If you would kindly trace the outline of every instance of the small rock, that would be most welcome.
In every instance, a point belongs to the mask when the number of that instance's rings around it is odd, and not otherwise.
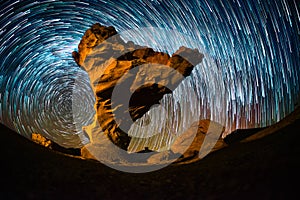
[[[31,137],[32,141],[38,144],[51,149],[52,141],[46,138],[40,134],[38,133],[32,133]]]

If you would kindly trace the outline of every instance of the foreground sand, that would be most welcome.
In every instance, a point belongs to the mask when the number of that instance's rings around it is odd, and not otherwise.
[[[277,125],[268,129],[268,133],[259,139],[254,139],[234,144],[210,154],[203,159],[189,164],[179,165],[171,165],[158,171],[142,174],[132,174],[117,171],[97,162],[90,160],[88,161],[54,152],[27,140],[12,131],[1,125],[1,182],[0,197],[4,199],[185,199],[288,199],[298,196],[298,187],[300,163],[299,158],[300,148],[299,141],[300,119],[299,110],[282,125]]]

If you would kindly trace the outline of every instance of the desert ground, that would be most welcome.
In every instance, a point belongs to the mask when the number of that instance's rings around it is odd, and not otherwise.
[[[300,108],[280,122],[249,137],[212,153],[202,159],[186,164],[172,164],[160,170],[139,174],[120,172],[98,162],[60,153],[36,144],[2,125],[1,130],[1,186],[0,193],[1,199],[291,199],[298,196],[300,162],[299,161],[300,146],[298,143],[300,139]]]

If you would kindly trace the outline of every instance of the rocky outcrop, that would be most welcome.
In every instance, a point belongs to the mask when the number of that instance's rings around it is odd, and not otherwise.
[[[38,144],[51,149],[52,147],[52,141],[46,138],[40,134],[36,133],[32,133],[31,138],[32,141]]]
[[[73,52],[73,56],[78,65],[88,72],[96,98],[95,107],[97,115],[97,119],[102,129],[111,141],[120,148],[127,150],[131,137],[127,135],[127,132],[133,122],[143,116],[153,105],[158,104],[160,99],[167,93],[171,93],[184,78],[189,76],[195,65],[202,61],[203,55],[196,49],[190,49],[183,46],[171,56],[165,53],[155,51],[151,48],[137,45],[130,41],[126,43],[122,40],[113,27],[106,27],[96,23],[90,29],[86,31],[78,47],[78,52]],[[124,104],[124,99],[128,98],[128,106]],[[113,99],[114,91],[117,91],[117,97]]]
[[[185,159],[190,159],[196,156],[198,157],[202,155],[207,154],[212,151],[214,151],[222,148],[226,145],[223,140],[221,136],[225,129],[225,127],[218,123],[205,119],[207,120],[200,120],[199,122],[193,123],[191,127],[184,133],[177,138],[171,147],[171,149],[175,154],[178,153],[184,152],[181,157]],[[196,132],[196,134],[193,138],[193,136]]]
[[[209,153],[220,149],[226,146],[226,144],[223,140],[221,136],[225,129],[225,127],[220,124],[207,119],[205,120],[201,120],[198,122],[193,123],[191,127],[177,138],[172,145],[169,151],[161,152],[162,153],[157,153],[150,157],[147,161],[150,164],[160,163],[163,161],[169,160],[173,162],[192,162],[204,156]]]

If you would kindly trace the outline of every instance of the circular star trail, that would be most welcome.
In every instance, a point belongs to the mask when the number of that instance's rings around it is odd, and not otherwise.
[[[93,105],[94,97],[86,93],[92,93],[87,74],[76,65],[71,54],[77,47],[85,31],[96,22],[108,26],[114,26],[118,32],[124,32],[124,37],[144,45],[145,39],[142,34],[126,35],[126,30],[153,27],[165,30],[175,30],[191,38],[193,43],[185,42],[188,47],[199,48],[207,57],[194,69],[192,75],[179,86],[175,92],[180,101],[199,113],[200,118],[209,118],[215,121],[222,121],[226,126],[227,133],[237,128],[263,127],[274,123],[282,119],[299,105],[300,75],[300,29],[299,0],[234,0],[162,1],[158,0],[148,1],[141,0],[107,1],[82,1],[30,0],[22,1],[8,0],[0,2],[0,121],[28,138],[32,132],[41,133],[56,142],[66,147],[78,147],[88,142],[80,127],[91,124],[94,110],[89,105]],[[147,40],[146,44],[157,50],[162,50],[172,53],[184,42],[175,34],[167,37],[164,43],[158,43]],[[76,115],[72,102],[76,98]],[[188,95],[189,91],[194,91],[198,96]]]

